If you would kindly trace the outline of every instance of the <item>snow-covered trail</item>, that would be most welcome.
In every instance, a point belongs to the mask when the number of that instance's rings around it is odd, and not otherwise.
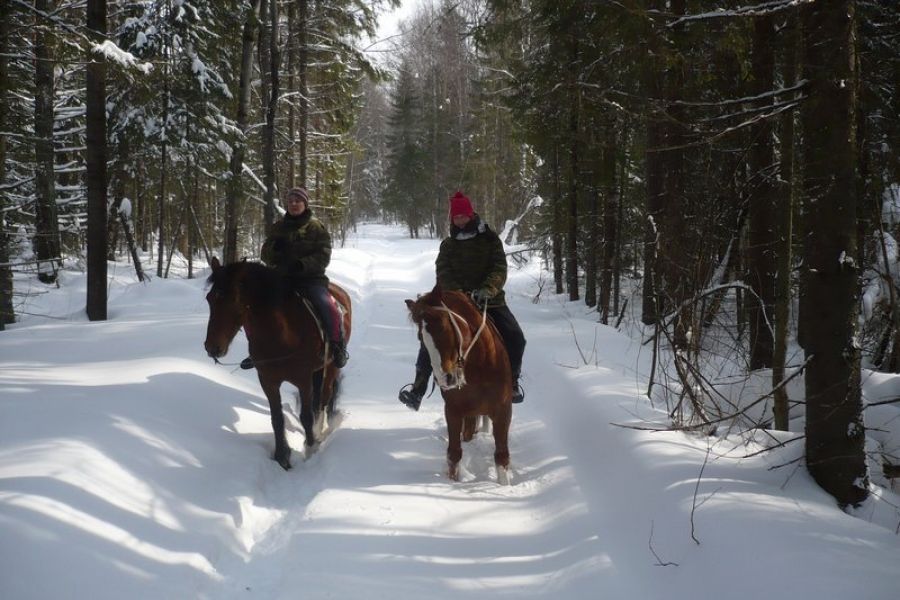
[[[262,491],[277,502],[281,515],[240,562],[218,566],[222,581],[208,591],[215,597],[243,597],[249,588],[267,598],[324,598],[365,596],[376,598],[454,598],[465,597],[658,598],[673,589],[692,590],[701,579],[723,586],[746,577],[747,563],[738,549],[743,542],[727,527],[716,529],[716,514],[737,502],[756,523],[753,535],[774,537],[784,520],[815,528],[816,516],[790,505],[746,502],[760,490],[750,479],[743,484],[733,462],[702,466],[707,442],[677,433],[649,433],[616,427],[614,423],[660,419],[643,397],[650,359],[637,345],[609,328],[597,327],[581,307],[556,302],[531,304],[537,272],[511,270],[507,292],[529,340],[524,367],[527,402],[515,407],[510,440],[514,478],[510,488],[495,484],[492,437],[482,434],[464,448],[464,480],[453,484],[445,476],[446,431],[439,392],[426,399],[417,414],[396,401],[397,388],[411,380],[417,343],[402,300],[433,287],[437,240],[412,241],[398,233],[351,240],[338,259],[355,265],[355,270],[335,265],[348,287],[357,290],[351,363],[346,370],[341,401],[342,422],[320,453],[288,474],[272,473]],[[856,589],[856,568],[842,561],[843,546],[822,550],[829,568],[801,575],[816,595]],[[700,501],[716,504],[692,525],[695,487],[701,467],[709,483],[699,489]],[[754,568],[770,573],[783,568],[780,555],[754,555]],[[773,490],[785,482],[786,475],[780,471],[768,477]],[[734,597],[756,598],[759,591],[749,586]],[[561,326],[560,315],[572,310],[570,330]],[[675,483],[664,490],[659,487],[662,472]],[[758,478],[759,462],[742,467]],[[731,483],[731,493],[718,492],[723,480]],[[816,489],[812,500],[831,501]],[[846,535],[859,524],[848,521]]]
[[[675,432],[637,432],[614,424],[666,420],[644,397],[649,357],[639,344],[597,321],[583,306],[544,293],[540,303],[531,303],[543,277],[536,262],[511,270],[506,293],[528,339],[523,372],[526,401],[515,407],[510,440],[513,482],[508,488],[495,483],[492,437],[482,434],[464,447],[462,482],[449,482],[445,473],[446,430],[440,394],[434,393],[415,414],[396,400],[398,388],[411,380],[418,343],[403,300],[432,288],[438,240],[409,240],[399,228],[371,224],[334,253],[330,274],[351,293],[355,321],[336,427],[317,453],[303,461],[301,427],[288,410],[288,439],[294,449],[294,468],[286,473],[270,457],[273,445],[268,406],[254,373],[233,366],[246,355],[246,340],[239,334],[223,365],[214,365],[201,349],[208,317],[202,280],[173,280],[136,284],[121,264],[110,275],[110,321],[87,324],[82,313],[84,275],[68,272],[60,290],[41,291],[30,310],[53,318],[29,317],[0,335],[0,599],[69,598],[417,598],[690,598],[724,591],[729,598],[842,598],[854,594],[880,600],[896,597],[900,548],[892,531],[842,513],[802,470],[765,468],[797,459],[798,446],[749,460],[726,458],[729,440],[720,441],[705,466],[708,439]],[[756,573],[765,574],[769,588],[746,584]],[[293,406],[292,389],[284,387],[285,404]]]
[[[348,288],[355,289],[354,332],[339,405],[342,412],[341,423],[319,453],[287,474],[273,472],[263,487],[267,512],[275,502],[281,515],[262,532],[248,535],[256,540],[247,558],[217,567],[223,579],[212,596],[229,593],[242,597],[248,588],[268,598],[293,598],[302,588],[304,597],[352,597],[364,589],[370,597],[457,597],[463,591],[477,596],[502,593],[537,596],[574,590],[612,568],[608,560],[594,555],[597,535],[588,524],[593,521],[573,473],[571,460],[559,442],[566,437],[554,431],[551,401],[558,401],[561,376],[540,350],[540,338],[534,340],[525,359],[530,398],[516,409],[511,437],[514,477],[511,488],[495,484],[492,437],[482,434],[464,448],[464,482],[453,484],[445,476],[446,439],[442,400],[436,391],[416,414],[396,401],[397,389],[411,378],[417,343],[403,300],[432,288],[437,242],[384,239],[351,241],[337,259],[354,264],[356,271],[336,266]],[[302,438],[295,424],[292,445],[302,449]],[[420,244],[421,254],[409,252],[409,244]]]

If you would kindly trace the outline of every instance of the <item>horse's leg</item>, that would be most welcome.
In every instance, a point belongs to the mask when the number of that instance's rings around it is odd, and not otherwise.
[[[459,415],[451,408],[450,404],[445,402],[445,418],[447,423],[449,440],[447,453],[448,467],[448,475],[451,480],[458,481],[459,477],[458,470],[458,465],[462,455],[461,437],[463,422],[463,418]]]
[[[324,369],[324,377],[322,389],[322,397],[323,409],[326,420],[328,422],[329,417],[333,416],[335,410],[337,391],[337,378],[339,374],[339,370],[334,367],[330,362]]]
[[[289,470],[291,467],[290,459],[291,449],[286,439],[284,424],[284,416],[281,402],[280,387],[280,382],[266,382],[260,375],[260,382],[263,390],[269,402],[271,420],[275,441],[275,450],[272,458],[285,470]]]
[[[314,432],[316,439],[321,441],[324,436],[324,431],[326,426],[325,419],[325,415],[323,397],[323,378],[324,380],[323,369],[313,372],[313,399],[312,406],[314,421]]]
[[[497,472],[498,482],[502,485],[509,485],[510,481],[509,474],[509,467],[510,459],[508,443],[508,434],[511,422],[512,408],[511,404],[506,403],[502,408],[498,409],[492,417],[493,433],[495,444],[495,450],[494,455]]]
[[[305,445],[308,453],[314,451],[314,447],[317,441],[314,429],[313,394],[313,378],[311,373],[309,376],[301,378],[302,384],[297,386],[300,394],[301,404],[299,418],[305,434]]]
[[[471,441],[476,433],[478,421],[478,417],[474,416],[469,416],[464,418],[462,432],[462,441],[467,442]]]

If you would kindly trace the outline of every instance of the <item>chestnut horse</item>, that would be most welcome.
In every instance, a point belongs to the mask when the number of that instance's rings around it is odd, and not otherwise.
[[[300,420],[304,430],[307,453],[315,450],[327,427],[327,416],[333,413],[339,370],[330,359],[319,325],[308,308],[290,288],[286,280],[273,269],[255,262],[238,262],[223,266],[214,257],[211,262],[212,273],[208,279],[211,288],[206,298],[211,309],[204,346],[209,356],[217,360],[226,354],[235,335],[243,327],[261,386],[268,400],[275,440],[274,459],[286,470],[291,468],[290,459],[291,449],[286,439],[280,389],[282,382],[292,383],[299,390]],[[349,342],[351,330],[351,304],[347,292],[330,282],[329,290],[333,298],[344,308],[343,321],[345,340]]]
[[[488,416],[492,422],[495,447],[494,457],[499,484],[509,484],[509,460],[508,435],[512,412],[512,391],[510,362],[502,339],[484,312],[480,311],[466,294],[456,291],[442,291],[438,285],[433,290],[414,301],[407,299],[406,303],[413,321],[417,325],[419,337],[428,351],[433,369],[433,376],[440,388],[443,397],[449,440],[447,453],[449,478],[458,481],[458,465],[462,455],[461,440],[470,441],[474,435],[478,416]]]

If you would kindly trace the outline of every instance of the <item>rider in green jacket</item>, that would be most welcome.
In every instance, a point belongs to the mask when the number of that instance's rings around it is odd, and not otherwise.
[[[509,357],[512,371],[513,403],[523,402],[524,394],[518,383],[526,340],[519,325],[506,304],[503,288],[507,277],[507,263],[502,243],[497,234],[486,225],[474,211],[470,200],[459,191],[450,200],[450,211],[451,227],[450,236],[442,241],[436,263],[436,279],[442,289],[462,291],[469,294],[478,307],[487,306],[487,312],[504,341]],[[420,345],[414,383],[406,386],[399,392],[399,400],[414,410],[418,410],[432,372],[429,355],[424,345]]]
[[[338,368],[345,366],[348,357],[341,327],[341,317],[335,301],[328,290],[329,279],[324,272],[330,261],[332,248],[331,236],[323,224],[313,216],[308,204],[308,192],[303,188],[293,188],[288,193],[285,203],[286,215],[274,224],[261,249],[261,258],[263,262],[283,275],[289,282],[292,288],[311,301],[322,321],[330,341],[332,359]],[[246,359],[241,365],[249,369],[253,364]]]

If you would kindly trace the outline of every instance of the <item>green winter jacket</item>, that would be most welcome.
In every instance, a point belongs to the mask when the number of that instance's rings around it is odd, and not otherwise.
[[[487,288],[492,295],[488,303],[489,307],[505,306],[505,296],[503,289],[507,276],[507,262],[502,243],[498,236],[476,215],[464,230],[451,225],[451,235],[442,241],[436,263],[437,281],[443,289],[470,292],[480,288]]]
[[[276,269],[295,283],[328,285],[328,279],[324,272],[330,262],[332,247],[331,237],[324,225],[312,215],[308,207],[298,218],[287,214],[280,221],[276,222],[261,249],[261,258],[264,263]]]

